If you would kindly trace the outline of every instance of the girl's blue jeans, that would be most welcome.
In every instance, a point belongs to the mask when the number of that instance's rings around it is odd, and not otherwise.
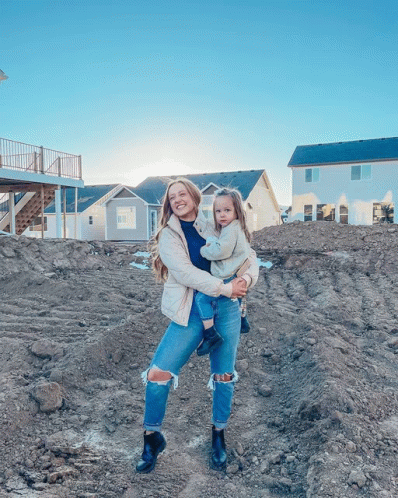
[[[188,326],[181,326],[172,321],[167,329],[157,349],[149,367],[142,375],[143,380],[146,385],[146,393],[144,423],[145,430],[152,431],[160,431],[165,413],[170,386],[173,381],[175,390],[178,385],[178,377],[180,369],[185,365],[202,340],[204,328],[196,306],[193,301]],[[215,327],[224,340],[221,346],[210,353],[210,368],[211,374],[208,386],[213,390],[212,424],[221,429],[226,427],[231,411],[235,383],[238,377],[235,368],[236,355],[240,337],[241,318],[238,301],[221,296],[215,302]],[[148,371],[152,368],[168,372],[172,375],[169,381],[147,381]],[[232,381],[224,382],[215,379],[215,375],[222,375],[225,374],[232,374]]]

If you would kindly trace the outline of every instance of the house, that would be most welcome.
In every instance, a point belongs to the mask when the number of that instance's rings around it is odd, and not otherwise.
[[[124,186],[108,197],[104,204],[106,208],[106,224],[105,239],[110,240],[123,240],[146,241],[156,232],[160,208],[167,185],[170,180],[178,178],[178,176],[149,177],[137,186],[133,188]],[[280,210],[265,170],[249,170],[229,172],[185,175],[183,176],[192,181],[202,191],[202,208],[207,217],[212,217],[213,192],[221,187],[229,187],[238,189],[242,194],[247,214],[249,230],[255,231],[267,226],[281,224]]]
[[[66,188],[64,191],[64,196],[61,196],[62,213],[62,234],[64,238],[72,238],[84,240],[105,240],[105,209],[103,205],[107,198],[122,188],[121,184],[111,184],[109,185],[88,185],[83,188],[76,190],[72,188]],[[56,222],[55,203],[52,201],[44,211],[44,225],[43,229],[45,238],[56,238]],[[24,235],[32,237],[42,237],[41,218],[36,218],[29,227],[25,230]]]
[[[304,221],[320,220],[361,225],[370,225],[385,222],[394,223],[394,206],[398,193],[398,137],[323,144],[297,146],[288,164],[292,172],[292,206],[289,215],[289,221],[299,220]]]

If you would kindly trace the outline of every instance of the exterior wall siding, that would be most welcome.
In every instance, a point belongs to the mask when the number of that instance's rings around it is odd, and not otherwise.
[[[105,208],[100,206],[93,205],[81,213],[77,213],[77,225],[76,238],[80,240],[105,240]],[[44,214],[47,219],[47,226],[48,230],[44,232],[44,238],[56,238],[56,214]],[[66,216],[66,238],[75,238],[75,213],[68,213]],[[30,231],[29,228],[22,234],[31,237],[41,238],[41,231]],[[61,234],[64,234],[63,214],[62,216]],[[92,216],[93,223],[89,225],[89,217]]]
[[[56,214],[44,214],[47,219],[47,229],[44,233],[44,238],[56,238]],[[66,214],[66,238],[75,238],[75,218],[74,214]],[[29,237],[41,238],[42,235],[41,230],[37,231],[30,231],[28,227],[22,234]],[[79,213],[76,220],[77,222],[77,234],[76,238],[82,240],[93,240],[91,239],[82,239],[81,234],[81,221]],[[62,217],[62,226],[61,232],[63,237],[64,230],[63,217]]]
[[[263,177],[261,177],[251,192],[245,203],[249,229],[251,232],[260,230],[267,226],[279,225],[281,222],[279,209],[276,209],[269,190],[266,186]],[[248,202],[252,206],[252,210],[247,207]]]
[[[144,241],[148,240],[148,208],[142,199],[135,197],[128,197],[126,198],[113,198],[106,203],[107,215],[106,213],[107,235],[107,240],[125,240]],[[136,221],[136,229],[117,229],[117,207],[135,207]]]
[[[367,162],[352,164],[315,166],[311,168],[319,168],[319,182],[305,182],[305,173],[306,167],[292,167],[292,209],[288,221],[304,220],[304,205],[313,205],[312,220],[316,219],[316,204],[335,204],[336,221],[339,221],[339,210],[341,205],[348,207],[348,223],[358,225],[371,225],[373,221],[373,203],[381,202],[390,203],[396,202],[398,191],[398,161],[385,161],[381,162]],[[351,180],[351,167],[356,165],[371,165],[371,179]]]

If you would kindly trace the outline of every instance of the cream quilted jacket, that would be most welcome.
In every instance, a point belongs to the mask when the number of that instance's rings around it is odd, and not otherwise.
[[[216,297],[222,295],[230,297],[232,293],[232,283],[224,284],[223,281],[196,267],[191,262],[187,243],[178,218],[173,214],[170,219],[167,226],[162,230],[159,242],[159,254],[162,261],[168,269],[168,277],[164,287],[161,309],[163,314],[178,324],[186,326],[188,322],[193,300],[193,291],[197,290],[208,295]],[[256,283],[258,276],[258,265],[255,253],[252,249],[248,267],[241,276],[248,282],[248,288]],[[208,222],[202,213],[200,212],[194,224],[197,231],[204,239],[216,235],[212,224]]]

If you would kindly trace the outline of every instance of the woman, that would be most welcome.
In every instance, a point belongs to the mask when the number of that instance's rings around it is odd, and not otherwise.
[[[136,466],[137,472],[144,473],[152,471],[155,466],[158,454],[165,448],[166,442],[160,431],[166,408],[169,389],[172,381],[175,389],[178,384],[178,373],[203,339],[203,325],[193,300],[195,290],[217,298],[215,322],[217,330],[223,339],[222,345],[210,353],[211,375],[209,385],[213,390],[212,445],[211,463],[214,469],[223,469],[226,464],[226,452],[224,435],[231,409],[234,387],[237,376],[235,369],[236,354],[240,336],[241,317],[238,301],[230,299],[245,296],[247,288],[255,284],[258,277],[258,267],[254,251],[242,269],[242,275],[226,283],[210,274],[210,262],[201,256],[200,250],[208,236],[215,235],[214,228],[199,210],[201,195],[197,187],[187,179],[180,178],[169,183],[164,197],[159,230],[155,238],[153,253],[153,268],[157,277],[165,282],[162,300],[162,313],[172,320],[157,349],[150,366],[142,375],[146,388],[146,402],[144,420],[144,447],[141,459]]]

